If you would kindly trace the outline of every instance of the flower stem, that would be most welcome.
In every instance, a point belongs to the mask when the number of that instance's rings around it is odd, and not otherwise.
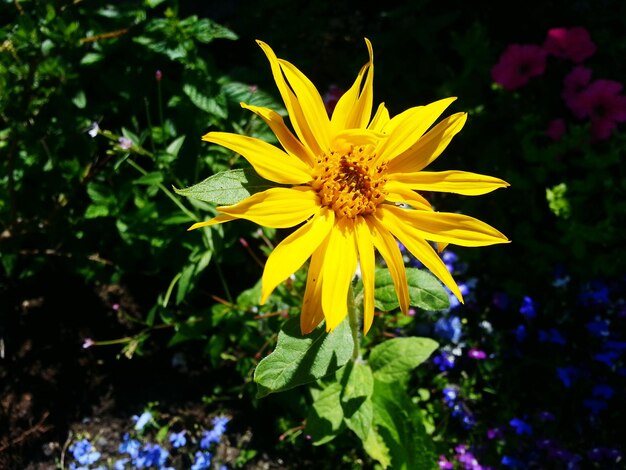
[[[360,331],[357,308],[357,305],[355,301],[355,297],[352,285],[352,283],[350,283],[348,294],[348,314],[349,324],[351,331],[354,345],[352,357],[353,360],[357,360],[360,356]]]

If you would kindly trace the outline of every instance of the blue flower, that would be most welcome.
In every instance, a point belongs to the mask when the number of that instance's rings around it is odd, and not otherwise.
[[[524,467],[523,463],[519,460],[512,457],[506,455],[502,457],[501,462],[502,465],[507,467],[516,468],[524,468]]]
[[[610,367],[614,366],[613,365],[613,361],[618,358],[619,358],[620,354],[619,352],[615,351],[606,351],[604,352],[598,353],[593,356],[593,358],[597,361],[601,362]]]
[[[519,311],[522,315],[528,319],[532,319],[536,317],[536,309],[533,301],[531,297],[525,296],[522,301]]]
[[[454,294],[450,290],[446,289],[448,293],[449,299],[449,309],[451,310],[456,308],[460,306],[460,302]],[[461,293],[464,297],[468,296],[470,290],[468,285],[463,283],[459,283],[458,286]]]
[[[125,470],[126,466],[126,465],[129,461],[128,457],[123,459],[120,459],[115,461],[114,466],[114,470]]]
[[[135,439],[131,439],[128,433],[124,433],[123,439],[118,448],[118,452],[121,454],[128,454],[132,459],[136,458],[140,449],[141,445],[139,441]]]
[[[598,397],[606,399],[611,399],[615,392],[613,388],[608,385],[604,384],[598,384],[593,387],[592,394],[594,397]]]
[[[603,343],[604,347],[610,350],[619,351],[625,351],[626,349],[626,342],[622,341],[609,340]]]
[[[527,334],[526,326],[521,324],[514,330],[514,334],[518,342],[522,342],[526,340]]]
[[[607,337],[609,334],[609,323],[605,320],[594,320],[596,321],[591,321],[586,324],[587,330],[592,334],[599,337]]]
[[[531,435],[533,434],[533,430],[531,426],[526,422],[518,418],[513,418],[509,423],[511,427],[513,427],[518,435],[526,434]]]
[[[549,342],[560,345],[566,345],[566,340],[558,330],[554,328],[550,328],[549,330],[539,330],[538,334],[538,338],[540,342]]]
[[[152,419],[152,414],[149,412],[145,412],[138,416],[133,416],[132,418],[135,422],[135,430],[139,431],[143,430],[143,429],[148,422]]]
[[[435,334],[440,337],[444,339],[448,340],[455,344],[459,342],[462,333],[461,326],[461,319],[457,316],[452,316],[448,318],[444,317],[439,319],[435,322],[434,329]]]
[[[567,366],[565,367],[557,367],[557,375],[558,377],[566,388],[570,388],[573,382],[577,378],[579,374],[578,369],[572,366]]]
[[[585,399],[583,402],[584,406],[590,409],[591,413],[594,415],[598,414],[601,411],[607,408],[608,406],[606,402],[602,400],[594,399]]]
[[[183,431],[182,431],[178,433],[172,433],[169,438],[170,442],[174,448],[179,448],[185,445],[187,441],[185,436],[186,432],[184,429]]]
[[[459,397],[458,388],[452,386],[448,386],[443,389],[442,392],[444,396],[444,400],[451,406],[458,398]]]
[[[579,302],[584,306],[595,306],[606,305],[610,303],[609,294],[609,288],[601,281],[595,280],[585,285],[583,292],[579,296]]]
[[[438,366],[439,370],[443,372],[447,370],[453,369],[455,364],[455,359],[456,359],[454,355],[446,352],[442,351],[433,357],[433,362]]]
[[[226,424],[229,422],[230,418],[225,416],[218,416],[212,419],[212,423],[214,427],[209,431],[203,431],[203,436],[200,442],[200,449],[208,449],[212,443],[217,443],[220,441],[221,437],[226,430]]]
[[[194,461],[191,467],[191,470],[200,470],[209,469],[211,464],[212,456],[211,452],[205,451],[196,451]]]
[[[169,453],[169,452],[157,444],[146,443],[140,451],[134,461],[136,468],[145,468],[153,466],[160,467],[164,465]]]
[[[73,443],[69,448],[69,450],[72,454],[74,458],[79,464],[84,465],[90,465],[96,462],[101,457],[101,453],[97,451],[93,445],[86,438],[81,440]]]

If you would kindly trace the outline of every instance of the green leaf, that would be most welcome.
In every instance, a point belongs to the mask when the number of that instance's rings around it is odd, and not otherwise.
[[[429,311],[438,310],[442,310],[449,307],[449,297],[444,287],[434,275],[427,271],[414,268],[406,268],[406,273],[409,290],[409,299],[410,305]],[[399,307],[397,296],[391,275],[388,269],[377,269],[375,280],[375,303],[377,308],[384,311],[390,311]]]
[[[345,416],[345,420],[347,427],[351,430],[365,443],[372,429],[373,417],[374,410],[372,400],[368,398],[359,405],[354,413],[349,416]],[[344,415],[346,411],[344,407]]]
[[[72,99],[72,103],[78,108],[80,109],[84,109],[86,105],[87,100],[84,91],[80,90]]]
[[[177,157],[186,137],[185,135],[179,137],[169,144],[166,150],[167,153],[175,157]]]
[[[143,185],[155,185],[160,184],[163,180],[163,174],[159,172],[150,172],[134,180],[132,184]]]
[[[321,445],[330,441],[341,432],[344,426],[343,416],[343,410],[340,403],[340,398],[342,390],[342,385],[338,380],[328,385],[319,392],[315,397],[313,405],[309,411],[306,422],[306,433],[311,436],[312,441],[314,445]]]
[[[223,119],[228,117],[224,101],[226,101],[222,94],[221,99],[219,94],[217,98],[206,94],[200,91],[194,84],[188,83],[183,85],[183,92],[189,97],[193,104],[205,112]]]
[[[368,454],[371,457],[379,462],[385,470],[391,463],[391,459],[389,454],[389,450],[385,444],[384,440],[380,434],[372,427],[366,439],[363,440],[364,449]]]
[[[374,423],[377,432],[382,438],[391,458],[391,468],[411,470],[416,469],[433,470],[438,468],[432,444],[432,439],[428,436],[422,423],[423,419],[420,411],[407,394],[401,384],[395,383],[385,383],[375,379],[372,399],[374,410]],[[376,452],[381,448],[374,448]]]
[[[333,332],[327,334],[323,325],[318,326],[312,333],[302,337],[298,318],[292,318],[284,324],[279,334],[275,350],[258,364],[254,374],[254,381],[258,384],[257,397],[260,398],[269,394],[293,388],[303,384],[309,383],[333,373],[347,363],[351,356],[353,349],[353,343],[347,319],[343,321]]]
[[[395,338],[384,342],[375,347],[370,354],[368,362],[373,372],[374,378],[379,381],[389,383],[395,382],[402,383],[406,383],[410,372],[429,357],[438,348],[438,343],[430,338],[408,337],[404,338]]]
[[[342,394],[341,400],[346,416],[350,416],[354,414],[363,403],[371,396],[373,388],[373,377],[371,368],[366,364],[356,362],[349,369],[349,373],[345,387]]]
[[[80,63],[83,65],[88,65],[96,63],[100,61],[104,58],[104,55],[100,53],[89,52],[81,59]]]
[[[260,177],[251,169],[240,169],[236,170],[229,170],[218,173],[209,177],[203,181],[187,188],[181,189],[173,188],[176,193],[184,196],[193,198],[218,205],[230,205],[235,204],[255,193],[261,191],[277,186],[276,185]]]
[[[192,33],[199,42],[208,43],[215,39],[227,39],[234,40],[239,39],[237,35],[229,29],[208,19],[201,19],[194,24],[192,31]]]

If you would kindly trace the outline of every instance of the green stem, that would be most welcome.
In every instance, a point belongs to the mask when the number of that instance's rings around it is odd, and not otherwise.
[[[360,331],[357,307],[355,300],[355,296],[351,282],[348,293],[348,314],[349,324],[351,331],[354,345],[352,357],[353,360],[356,360],[360,358]]]

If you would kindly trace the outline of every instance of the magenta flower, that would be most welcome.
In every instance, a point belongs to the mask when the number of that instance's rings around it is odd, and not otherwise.
[[[468,352],[468,356],[473,359],[482,360],[486,359],[487,358],[487,354],[483,351],[476,348],[470,348]]]
[[[550,121],[546,130],[545,133],[549,138],[555,142],[561,140],[564,135],[566,131],[566,124],[563,118],[558,118]]]
[[[623,87],[621,83],[610,80],[594,80],[583,93],[580,100],[586,115],[590,117],[592,137],[597,140],[602,140],[610,137],[617,125],[617,123],[626,121],[626,96],[621,94]]]
[[[547,53],[541,46],[533,45],[521,45],[513,44],[508,46],[504,52],[500,57],[499,61],[491,70],[492,79],[508,91],[516,89],[526,84],[530,78],[543,74],[545,69]]]
[[[592,73],[591,69],[581,66],[577,66],[566,76],[563,83],[564,85],[563,91],[561,95],[568,107],[577,118],[584,118],[587,114],[584,103],[582,101],[582,96],[588,85],[591,79]]]
[[[596,50],[596,46],[592,41],[588,32],[585,28],[581,27],[568,28],[554,28],[549,30],[544,46],[547,53],[556,57],[568,59],[576,63],[580,63],[594,54]]]

